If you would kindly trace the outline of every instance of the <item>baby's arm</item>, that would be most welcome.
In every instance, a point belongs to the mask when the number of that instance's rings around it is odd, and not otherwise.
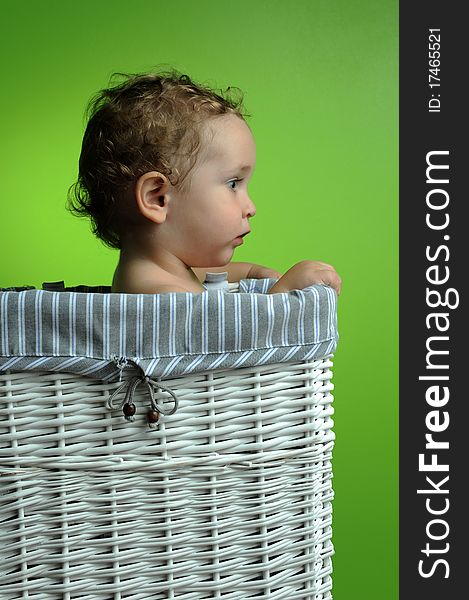
[[[228,272],[228,281],[233,282],[248,278],[258,279],[267,278],[274,278],[278,279],[282,275],[277,271],[257,264],[246,262],[232,262],[222,266],[217,267],[192,268],[192,269],[200,281],[204,281],[207,272],[217,273],[222,272]]]
[[[270,288],[269,293],[286,292],[295,289],[302,289],[314,284],[324,284],[333,287],[338,295],[340,293],[342,284],[341,279],[333,267],[326,263],[318,261],[304,260],[291,267],[283,276],[277,271],[257,264],[245,262],[233,262],[223,266],[218,267],[192,268],[199,280],[203,282],[207,272],[228,272],[228,281],[231,282],[247,278],[259,279],[266,278],[274,278],[279,280]]]
[[[324,284],[333,287],[338,295],[340,294],[342,283],[340,277],[331,265],[319,261],[303,260],[292,267],[271,287],[268,293],[286,292],[295,289],[303,289],[314,284]]]

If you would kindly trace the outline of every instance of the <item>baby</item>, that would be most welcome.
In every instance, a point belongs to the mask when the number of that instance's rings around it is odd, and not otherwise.
[[[206,272],[228,272],[228,281],[238,281],[243,278],[278,278],[268,293],[284,292],[318,283],[331,286],[340,294],[341,280],[333,267],[323,262],[305,260],[296,264],[283,275],[275,270],[256,264],[231,261],[234,251],[250,231],[250,220],[257,212],[248,192],[248,185],[255,167],[256,153],[253,136],[244,118],[240,101],[229,97],[223,97],[175,72],[127,77],[122,83],[100,92],[89,105],[89,118],[80,155],[78,180],[69,193],[70,208],[75,214],[91,217],[94,232],[106,245],[120,249],[120,257],[113,279],[112,292],[132,293],[203,292]]]

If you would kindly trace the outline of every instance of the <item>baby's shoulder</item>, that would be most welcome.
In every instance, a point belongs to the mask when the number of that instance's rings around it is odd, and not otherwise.
[[[129,263],[120,263],[116,269],[113,280],[112,287],[112,292],[116,293],[145,294],[159,294],[173,292],[200,292],[205,291],[199,281],[186,281],[159,268],[151,268],[147,265],[137,262]]]

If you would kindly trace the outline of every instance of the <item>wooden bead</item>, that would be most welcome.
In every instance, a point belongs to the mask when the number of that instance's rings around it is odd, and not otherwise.
[[[160,417],[160,413],[157,411],[150,409],[147,414],[148,423],[153,424],[157,423]]]
[[[136,406],[132,403],[128,403],[123,406],[123,412],[125,417],[127,418],[132,417],[135,415],[136,411]]]

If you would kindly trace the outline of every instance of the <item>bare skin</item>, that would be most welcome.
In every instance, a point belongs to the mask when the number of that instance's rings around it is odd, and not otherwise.
[[[113,282],[113,291],[118,292],[123,291],[130,293],[201,292],[206,291],[202,284],[207,272],[229,272],[228,281],[232,282],[247,278],[275,278],[279,280],[270,289],[268,293],[279,293],[307,287],[314,284],[320,284],[329,285],[340,295],[342,284],[340,277],[332,266],[322,262],[305,260],[294,265],[283,275],[272,269],[251,263],[231,263],[219,267],[199,268],[187,269],[190,282],[185,278],[172,277],[160,269],[144,261],[140,263],[137,259],[130,270],[130,277],[126,277],[125,281],[121,281],[121,270],[117,267]],[[156,280],[161,282],[155,287]]]
[[[281,274],[275,270],[255,264],[246,262],[233,262],[220,266],[200,268],[186,268],[187,273],[182,277],[176,276],[147,261],[129,258],[126,256],[119,264],[115,272],[112,287],[114,292],[140,293],[188,292],[201,292],[206,291],[202,284],[208,272],[215,273],[228,272],[228,282],[235,282],[247,278],[280,278]],[[125,260],[132,264],[131,268],[124,269]],[[159,281],[156,292],[155,281]]]
[[[202,148],[201,157],[190,175],[188,187],[184,190],[174,187],[163,174],[153,171],[141,176],[135,186],[134,199],[141,218],[138,226],[130,226],[121,237],[121,251],[112,286],[112,292],[138,293],[201,292],[205,289],[202,285],[206,272],[228,272],[228,281],[237,281],[244,278],[278,278],[269,293],[285,292],[294,289],[300,289],[316,283],[330,285],[340,294],[341,280],[332,266],[318,261],[301,261],[288,270],[284,275],[273,269],[252,263],[231,261],[235,249],[243,243],[243,237],[250,233],[250,220],[257,212],[248,192],[248,185],[255,166],[255,145],[251,132],[245,122],[235,115],[224,115],[208,120],[207,148]]]

